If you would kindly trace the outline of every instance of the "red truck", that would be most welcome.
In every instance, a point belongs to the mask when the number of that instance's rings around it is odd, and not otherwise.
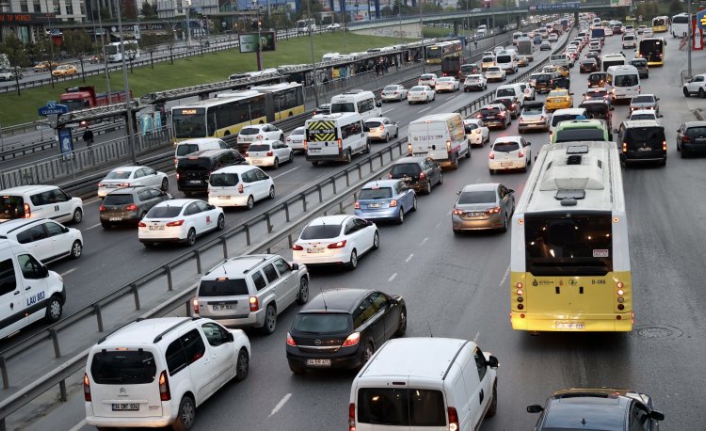
[[[69,112],[114,104],[125,103],[125,91],[112,91],[110,96],[106,93],[96,93],[94,86],[66,87],[66,92],[60,95],[60,103],[68,107]],[[131,101],[134,98],[131,90],[129,96]]]

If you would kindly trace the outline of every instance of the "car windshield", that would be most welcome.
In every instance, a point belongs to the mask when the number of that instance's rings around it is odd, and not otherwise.
[[[148,218],[173,218],[178,216],[181,214],[182,208],[181,206],[159,206],[151,208],[147,215]]]
[[[248,287],[245,279],[241,278],[229,278],[225,278],[213,280],[202,280],[199,287],[198,296],[204,297],[211,296],[249,295]]]
[[[454,80],[453,78],[445,77],[437,79],[437,82],[453,82]]]
[[[233,187],[239,183],[239,177],[237,173],[215,173],[209,176],[209,185],[216,187]]]
[[[482,62],[494,62],[495,58],[491,56],[487,56],[482,58]]]
[[[154,355],[150,352],[142,349],[136,350],[123,350],[109,351],[104,349],[95,353],[91,362],[91,377],[96,384],[103,385],[129,385],[148,384],[155,381],[157,370]]]
[[[482,78],[482,75],[468,75],[466,79],[471,81],[478,80]]]
[[[392,197],[392,189],[388,187],[378,188],[361,189],[359,196],[359,200],[368,200],[383,199],[387,199]]]
[[[262,151],[269,151],[271,148],[269,144],[253,144],[249,146],[248,150],[249,152]]]
[[[422,80],[431,80],[435,78],[435,76],[433,75],[421,75],[420,78]]]
[[[463,205],[468,204],[496,203],[496,195],[494,191],[467,191],[460,194],[457,204]]]
[[[390,172],[393,177],[400,175],[416,175],[421,171],[421,167],[416,163],[402,163],[393,165]]]
[[[538,115],[543,114],[543,106],[541,105],[525,105],[523,112],[524,115]]]
[[[520,148],[520,144],[516,142],[496,142],[493,146],[493,151],[498,152],[511,152],[519,149]]]
[[[438,390],[411,388],[374,388],[359,388],[357,396],[357,422],[367,424],[376,429],[426,429],[431,426],[435,429],[446,428],[446,410],[442,392]]]
[[[481,115],[485,116],[488,115],[496,115],[500,113],[500,109],[498,108],[493,108],[495,107],[491,108],[483,108],[481,111]]]
[[[111,171],[106,175],[105,179],[109,180],[118,179],[129,179],[132,172],[130,171]]]
[[[197,144],[180,144],[177,146],[176,155],[179,156],[184,156],[195,152],[199,150],[199,148]]]
[[[351,331],[352,325],[350,315],[341,313],[299,313],[295,319],[292,329],[297,332],[320,334],[332,334]],[[326,295],[325,292],[321,294]]]
[[[245,127],[247,128],[240,129],[242,130],[238,133],[241,135],[256,135],[261,132],[259,128]]]
[[[317,225],[311,225],[306,227],[302,232],[299,238],[303,240],[326,239],[330,239],[339,236],[341,229],[341,224],[319,224]]]
[[[106,196],[103,201],[103,205],[114,205],[112,206],[121,205],[125,205],[130,204],[134,202],[133,196],[130,194],[115,194],[111,193]]]

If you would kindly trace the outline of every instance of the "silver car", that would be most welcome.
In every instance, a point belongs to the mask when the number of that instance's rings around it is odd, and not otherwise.
[[[492,66],[487,68],[485,72],[485,76],[488,82],[495,81],[506,81],[506,71],[497,66]]]
[[[381,98],[382,102],[395,101],[401,101],[407,99],[408,90],[404,86],[400,85],[388,85],[382,90],[381,94]]]
[[[523,106],[522,111],[519,117],[519,121],[518,130],[520,134],[531,130],[549,131],[549,119],[550,115],[546,110],[543,102],[539,101],[537,102],[526,102]]]
[[[286,144],[290,146],[292,150],[299,151],[304,151],[305,149],[304,145],[305,135],[305,126],[295,128],[286,139]]]
[[[459,196],[452,211],[452,227],[455,234],[472,230],[499,230],[505,233],[515,209],[515,202],[514,191],[499,183],[467,184],[458,194]]]
[[[659,106],[658,102],[660,99],[653,94],[642,94],[635,96],[631,99],[630,108],[630,112],[637,110],[652,109],[656,111],[657,115],[659,115]]]
[[[388,143],[391,137],[396,138],[398,137],[398,124],[387,117],[376,117],[365,120],[364,127],[368,134],[368,140],[380,140]]]
[[[479,74],[474,74],[467,76],[464,82],[464,93],[472,90],[487,90],[487,79],[483,75]]]

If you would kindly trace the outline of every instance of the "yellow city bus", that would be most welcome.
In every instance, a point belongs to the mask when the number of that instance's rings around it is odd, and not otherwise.
[[[618,148],[614,142],[598,142],[590,141],[545,145],[540,152],[512,219],[510,276],[511,280],[511,323],[513,329],[534,332],[554,331],[595,332],[631,331],[634,324],[628,233],[622,177]]]
[[[670,20],[668,16],[657,16],[652,19],[652,29],[654,33],[667,32],[669,27],[669,22]]]
[[[452,41],[442,42],[428,46],[425,49],[426,64],[441,64],[442,58],[453,57],[451,56],[463,57],[463,46],[460,40],[456,40]]]
[[[649,38],[639,40],[638,47],[637,57],[641,57],[646,59],[648,63],[648,66],[661,66],[665,63],[666,43],[666,39],[659,37]]]

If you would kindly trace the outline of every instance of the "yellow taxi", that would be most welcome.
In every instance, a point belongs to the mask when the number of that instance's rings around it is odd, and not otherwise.
[[[569,77],[570,73],[569,69],[566,67],[562,66],[558,66],[557,69],[558,72],[564,77]]]
[[[78,73],[77,69],[74,65],[70,64],[64,64],[56,67],[52,72],[52,76],[57,77],[62,77],[75,75]]]
[[[548,95],[546,100],[545,105],[546,110],[550,112],[559,109],[567,109],[573,107],[573,93],[571,93],[565,89],[556,89],[551,91]]]
[[[58,63],[54,62],[47,61],[43,61],[33,67],[35,68],[33,68],[35,72],[43,72],[48,71],[51,67],[52,69],[58,66]]]

